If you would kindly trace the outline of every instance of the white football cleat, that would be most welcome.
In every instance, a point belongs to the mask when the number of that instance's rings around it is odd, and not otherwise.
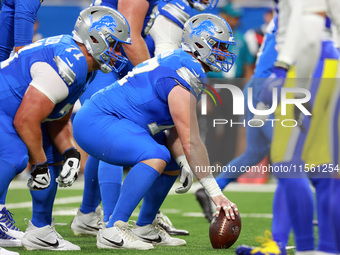
[[[54,220],[53,218],[51,225],[48,225],[41,228],[36,228],[30,220],[24,236],[22,239],[22,243],[24,247],[28,250],[80,250],[79,246],[73,244],[67,240],[63,239],[61,235],[57,233],[54,227]]]
[[[170,235],[189,235],[189,231],[175,228],[169,218],[161,212],[159,210],[156,216],[156,218],[157,224],[161,227]]]
[[[0,255],[19,255],[19,253],[17,252],[10,251],[0,247]]]
[[[22,245],[21,240],[17,239],[13,237],[8,234],[8,230],[5,226],[1,225],[0,226],[0,246],[3,247],[21,247]]]
[[[79,208],[76,215],[72,221],[71,224],[71,228],[73,232],[76,236],[81,235],[88,235],[97,236],[98,230],[104,228],[104,224],[102,218],[102,211],[100,207],[98,206],[96,210],[96,212],[92,212],[87,214],[82,213]]]
[[[132,232],[142,241],[150,243],[154,245],[167,246],[181,246],[186,245],[186,241],[182,239],[171,237],[163,228],[158,225],[156,220],[154,220],[152,224],[149,224],[141,227],[135,224],[134,222]]]
[[[14,225],[15,222],[13,218],[13,214],[8,210],[7,210],[5,206],[0,212],[0,225],[5,226],[7,229],[7,234],[10,236],[20,240],[24,235],[24,232],[23,232]],[[10,247],[8,246],[2,246],[5,247]]]
[[[109,249],[130,249],[145,250],[154,249],[153,245],[139,240],[132,232],[127,222],[120,221],[116,221],[113,227],[108,228],[99,230],[97,237],[97,247],[100,249],[106,248]]]

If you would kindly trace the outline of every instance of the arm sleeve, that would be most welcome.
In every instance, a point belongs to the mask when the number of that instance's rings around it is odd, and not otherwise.
[[[15,3],[15,19],[14,17],[15,23],[15,46],[23,46],[32,43],[32,41],[34,30],[34,24],[38,10],[41,4],[39,0],[33,0],[29,1],[25,0],[16,0]]]
[[[55,104],[59,103],[67,97],[69,92],[66,84],[58,74],[48,63],[44,62],[35,62],[31,67],[30,71],[32,79],[30,84],[44,94]]]

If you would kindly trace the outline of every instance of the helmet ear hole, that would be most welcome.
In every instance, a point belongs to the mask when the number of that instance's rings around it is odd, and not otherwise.
[[[95,37],[91,36],[90,37],[93,43],[99,43],[97,39]]]
[[[200,44],[196,42],[195,41],[195,45],[198,46],[196,47],[201,49],[205,47]]]

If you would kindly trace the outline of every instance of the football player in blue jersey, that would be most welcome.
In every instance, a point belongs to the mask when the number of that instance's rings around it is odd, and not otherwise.
[[[6,60],[10,55],[13,49],[16,52],[26,45],[32,43],[34,28],[34,23],[38,9],[39,9],[42,1],[41,0],[27,1],[17,0],[19,1],[9,0],[0,1],[2,6],[0,16],[0,62]],[[5,226],[4,231],[5,234],[0,236],[0,240],[5,238],[6,240],[2,240],[3,245],[7,247],[21,245],[20,238],[25,234],[14,225],[15,222],[11,213],[5,206],[7,191],[6,189],[0,197],[0,225]],[[8,236],[13,237],[6,239]]]
[[[247,146],[245,152],[240,156],[234,159],[227,164],[227,166],[235,166],[239,171],[231,173],[232,172],[222,172],[217,176],[216,180],[222,191],[231,182],[235,181],[238,177],[242,175],[241,166],[252,166],[258,164],[269,152],[272,133],[272,128],[270,123],[266,123],[263,127],[259,128],[253,127],[246,127]],[[277,52],[275,48],[276,43],[275,38],[277,15],[271,22],[267,28],[264,41],[260,48],[256,65],[252,79],[248,82],[243,90],[244,95],[247,96],[249,87],[253,89],[253,104],[256,105],[258,101],[258,96],[260,92],[265,78],[269,77],[272,71],[274,62],[277,56]],[[213,209],[209,198],[203,189],[198,189],[195,194],[196,198],[202,207],[204,215],[210,223],[213,217]],[[246,117],[247,121],[251,119],[253,115],[246,106]]]
[[[200,139],[198,125],[196,117],[196,103],[200,98],[207,71],[229,71],[234,62],[236,56],[228,51],[228,46],[234,43],[230,26],[223,20],[217,16],[209,14],[202,14],[189,19],[184,27],[183,36],[183,50],[179,49],[167,52],[142,63],[134,68],[130,73],[120,80],[98,92],[86,101],[75,117],[74,122],[74,133],[77,143],[89,154],[106,162],[112,164],[132,167],[125,180],[117,203],[106,229],[99,230],[97,237],[97,248],[153,249],[153,244],[166,245],[185,245],[186,241],[176,238],[172,238],[163,230],[159,228],[153,223],[159,208],[175,180],[169,171],[180,168],[173,159],[184,154],[196,176],[217,205],[217,215],[223,207],[228,219],[234,218],[238,211],[236,205],[232,203],[224,196],[207,167],[209,162],[205,147]],[[141,223],[139,218],[131,230],[128,225],[129,217],[143,197],[143,204],[140,213],[146,215]],[[170,133],[167,141],[168,147],[165,146],[162,132],[165,128]],[[148,203],[154,206],[144,206],[149,199],[158,203]],[[91,140],[85,133],[92,133]]]
[[[69,120],[73,105],[93,79],[98,69],[104,72],[120,71],[128,61],[121,54],[119,48],[121,44],[131,43],[129,26],[125,18],[117,11],[107,7],[91,7],[80,13],[73,32],[73,36],[63,35],[47,38],[26,46],[12,57],[1,63],[0,76],[1,83],[0,88],[2,96],[0,102],[1,126],[2,142],[0,182],[0,196],[6,191],[12,179],[25,168],[28,162],[32,165],[31,176],[27,184],[32,191],[33,205],[33,215],[24,236],[21,241],[26,249],[69,250],[79,250],[80,248],[63,239],[55,230],[52,218],[52,208],[58,185],[62,187],[70,187],[77,178],[79,167],[79,153],[75,148],[75,143],[72,133],[72,126]]]
[[[167,50],[172,49],[177,49],[181,47],[182,30],[185,23],[190,17],[194,15],[194,11],[197,10],[197,11],[212,10],[217,4],[219,0],[161,0],[158,5],[158,11],[159,13],[156,18],[153,25],[150,30],[150,34],[153,39],[155,43],[155,56]]]
[[[90,155],[87,160],[84,174],[85,180],[82,204],[71,224],[71,228],[76,235],[92,235],[96,236],[98,231],[103,225],[101,211],[99,205],[101,200],[103,207],[103,219],[106,224],[114,209],[120,193],[123,176],[122,167],[108,164],[95,158]],[[108,1],[105,0],[101,1],[93,1],[93,5],[103,5],[117,9],[122,12],[129,22],[131,29],[131,36],[133,44],[126,47],[124,44],[126,55],[130,61],[124,71],[119,74],[115,73],[105,74],[99,71],[91,86],[80,98],[82,105],[85,100],[90,98],[94,93],[119,79],[123,77],[122,73],[126,72],[136,65],[153,56],[154,47],[153,42],[147,34],[155,16],[156,6],[159,0],[152,0],[148,1],[142,0],[125,1],[113,0]],[[189,235],[188,231],[180,229],[176,229],[166,215],[159,212],[157,215],[157,223],[171,235]],[[186,190],[190,188],[191,182],[185,188],[183,187],[182,191]],[[190,166],[183,164],[183,169],[188,169]],[[186,179],[182,174],[182,183]],[[116,174],[114,175],[110,174],[113,170]],[[139,217],[143,218],[143,214]]]

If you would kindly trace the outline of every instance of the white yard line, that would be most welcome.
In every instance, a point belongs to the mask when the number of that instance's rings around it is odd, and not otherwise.
[[[251,192],[274,192],[276,188],[277,184],[276,183],[262,184],[250,184],[230,183],[224,191],[226,192],[230,191],[245,192],[253,191]],[[13,181],[12,181],[9,188],[12,189],[27,189],[26,181],[19,180],[15,180]],[[84,186],[84,181],[82,180],[78,180],[71,186],[73,187],[65,188],[63,189],[68,189],[83,190]],[[201,188],[201,186],[198,182],[194,182],[196,183],[193,183],[192,188],[187,192],[190,193],[194,193],[197,189]],[[173,185],[175,186],[170,190],[169,194],[171,195],[176,194],[174,189],[181,185],[179,184],[181,183],[177,182]]]

